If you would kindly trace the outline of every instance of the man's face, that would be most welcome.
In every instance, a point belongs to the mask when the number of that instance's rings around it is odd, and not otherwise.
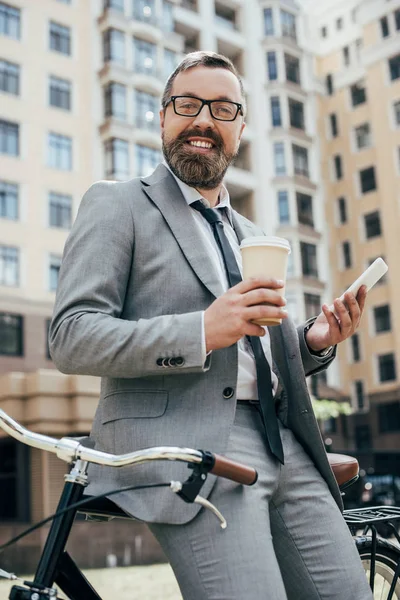
[[[204,105],[200,113],[195,117],[180,116],[175,113],[172,102],[165,109],[160,111],[160,118],[164,156],[173,173],[180,179],[192,187],[203,189],[215,189],[221,182],[229,165],[237,154],[242,133],[245,126],[243,116],[239,113],[234,121],[215,120],[211,115],[209,106]],[[195,67],[178,74],[174,81],[171,96],[192,96],[205,100],[216,100],[221,99],[242,103],[239,81],[233,73],[223,68]],[[211,149],[194,145],[196,141],[211,144]]]

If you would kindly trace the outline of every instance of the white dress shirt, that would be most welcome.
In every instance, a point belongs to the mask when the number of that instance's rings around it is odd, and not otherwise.
[[[245,337],[238,340],[238,367],[237,390],[237,399],[258,400],[256,365],[251,346]],[[193,217],[204,242],[208,250],[211,262],[225,291],[229,288],[226,272],[222,256],[210,225],[198,210],[192,208]],[[219,209],[224,208],[222,215],[224,230],[235,256],[239,269],[242,274],[242,259],[236,234],[232,225],[231,210],[229,194],[226,188],[222,183],[219,202],[214,208]],[[210,207],[209,202],[195,189],[184,183],[172,173],[165,161],[162,162],[171,172],[178,184],[188,205],[199,199],[207,206]],[[266,334],[260,339],[267,361],[271,367],[272,361],[270,338],[268,328],[264,327]],[[274,396],[277,390],[278,380],[271,368],[271,373]],[[203,314],[202,334],[204,362],[206,357],[204,322],[204,312]]]

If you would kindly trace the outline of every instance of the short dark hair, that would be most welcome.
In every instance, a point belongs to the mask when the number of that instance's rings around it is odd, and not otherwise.
[[[236,68],[230,59],[220,54],[209,51],[196,51],[186,55],[171,74],[168,78],[163,93],[161,103],[163,108],[165,109],[170,99],[173,85],[173,83],[178,74],[184,71],[200,66],[211,68],[222,68],[230,71],[235,75],[239,82],[242,99],[243,115],[246,115],[246,99],[242,80]]]

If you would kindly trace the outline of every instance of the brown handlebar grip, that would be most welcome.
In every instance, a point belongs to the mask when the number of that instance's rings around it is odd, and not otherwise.
[[[251,485],[255,484],[258,478],[258,473],[254,468],[238,463],[237,462],[217,454],[213,454],[215,461],[214,465],[210,472],[215,475],[223,477],[245,485]]]

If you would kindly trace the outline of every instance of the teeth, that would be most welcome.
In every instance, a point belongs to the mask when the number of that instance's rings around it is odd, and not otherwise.
[[[212,144],[207,142],[195,141],[189,141],[190,145],[203,148],[208,148],[208,149],[212,148]]]

